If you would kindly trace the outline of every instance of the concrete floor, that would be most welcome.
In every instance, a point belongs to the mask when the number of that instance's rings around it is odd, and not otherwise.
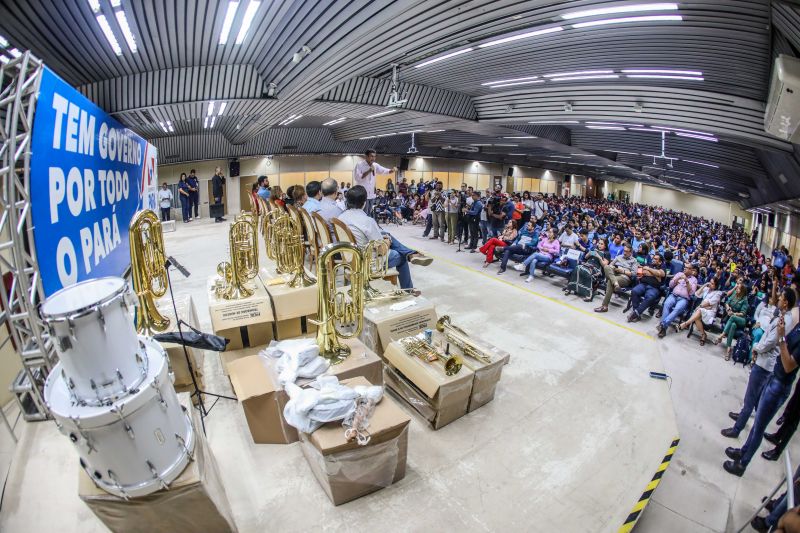
[[[417,247],[437,257],[430,268],[411,268],[417,286],[436,303],[438,314],[450,314],[455,322],[513,354],[493,402],[435,433],[414,415],[411,426],[407,476],[400,483],[340,507],[333,507],[319,488],[297,446],[253,445],[241,408],[235,402],[219,402],[208,421],[208,435],[240,531],[331,529],[344,530],[354,523],[396,531],[464,530],[469,531],[617,531],[651,478],[674,436],[682,438],[678,451],[636,529],[640,531],[731,531],[741,525],[780,476],[781,466],[756,458],[741,481],[722,471],[723,449],[733,442],[718,435],[727,424],[726,412],[740,405],[748,372],[723,361],[721,347],[701,346],[674,333],[661,342],[653,337],[655,320],[627,325],[618,307],[602,317],[591,312],[591,305],[561,293],[562,281],[539,279],[527,286],[511,269],[502,277],[480,267],[482,258],[421,237],[420,227],[388,228],[409,246]],[[77,497],[77,456],[52,423],[18,423],[17,432],[21,440],[14,453],[0,516],[1,531],[105,531],[104,527]],[[227,226],[200,219],[165,235],[166,249],[193,273],[188,280],[173,272],[176,293],[192,293],[202,328],[210,329],[204,283],[219,261],[227,258]],[[204,366],[208,390],[223,393],[231,392],[215,353],[207,353]],[[9,459],[10,439],[0,428],[0,459]],[[648,370],[665,371],[672,377],[671,383],[649,379]],[[789,450],[798,457],[795,444]]]

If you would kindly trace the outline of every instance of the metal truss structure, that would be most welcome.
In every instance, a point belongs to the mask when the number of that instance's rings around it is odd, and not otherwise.
[[[7,327],[9,335],[5,342],[12,342],[22,361],[23,367],[11,385],[25,420],[45,420],[49,415],[43,394],[44,381],[58,359],[39,314],[39,308],[44,296],[33,240],[33,228],[31,216],[30,179],[31,144],[34,112],[44,63],[27,52],[0,66],[0,210],[0,271],[2,278],[0,285],[0,322]]]

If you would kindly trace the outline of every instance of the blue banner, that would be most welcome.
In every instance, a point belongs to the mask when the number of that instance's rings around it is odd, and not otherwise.
[[[30,187],[35,248],[45,294],[49,295],[62,288],[86,279],[123,274],[130,264],[128,225],[136,211],[143,208],[156,210],[157,170],[156,148],[117,121],[45,67],[43,72],[35,112],[33,128]]]

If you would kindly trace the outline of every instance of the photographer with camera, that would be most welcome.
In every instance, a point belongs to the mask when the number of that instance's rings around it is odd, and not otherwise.
[[[486,207],[489,230],[489,238],[496,238],[503,229],[506,219],[506,215],[503,208],[505,203],[497,190],[489,199]]]

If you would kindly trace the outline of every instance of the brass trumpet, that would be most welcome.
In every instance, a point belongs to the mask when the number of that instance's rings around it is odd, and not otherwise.
[[[438,359],[443,363],[445,372],[447,376],[455,375],[462,369],[462,362],[461,358],[455,355],[444,355],[436,350],[423,340],[413,336],[403,338],[399,341],[408,355],[416,357],[425,362],[430,363],[434,362]]]
[[[278,271],[291,276],[287,283],[291,288],[306,287],[311,285],[315,282],[306,274],[304,264],[305,250],[302,235],[295,220],[290,215],[282,215],[272,223],[272,239],[274,243]]]
[[[229,232],[230,262],[222,262],[217,265],[217,272],[223,282],[216,289],[217,296],[227,300],[247,298],[255,292],[246,284],[258,274],[258,244],[257,235],[254,225],[246,218],[235,221],[231,226]]]
[[[320,253],[317,263],[318,307],[318,321],[311,321],[319,326],[316,339],[320,349],[320,355],[335,365],[345,360],[351,353],[350,347],[339,342],[340,338],[353,338],[359,335],[363,326],[363,311],[364,303],[361,277],[363,273],[362,266],[364,259],[362,252],[354,244],[343,242],[326,245]],[[336,263],[333,257],[342,252],[353,254],[352,264],[344,262]],[[344,280],[348,275],[350,279],[349,287],[337,287],[337,278]],[[343,333],[339,330],[346,327],[354,328],[351,333]]]
[[[461,350],[463,354],[471,358],[486,364],[491,364],[493,361],[492,357],[472,341],[464,330],[452,324],[449,315],[443,315],[436,323],[436,330],[444,334],[447,342],[452,343]],[[474,370],[471,366],[467,365],[470,368]]]
[[[364,247],[362,251],[365,259],[363,265],[364,295],[366,302],[372,302],[397,299],[414,294],[414,289],[394,289],[386,292],[382,292],[371,286],[370,281],[384,278],[388,270],[389,244],[384,240],[374,240],[368,242]]]
[[[131,274],[134,290],[139,300],[139,304],[135,318],[135,323],[137,331],[142,334],[151,335],[155,332],[165,331],[170,326],[170,319],[164,316],[158,311],[155,301],[166,293],[168,286],[168,281],[164,248],[162,227],[158,216],[151,210],[141,210],[134,215],[129,226],[130,251],[131,259]]]

